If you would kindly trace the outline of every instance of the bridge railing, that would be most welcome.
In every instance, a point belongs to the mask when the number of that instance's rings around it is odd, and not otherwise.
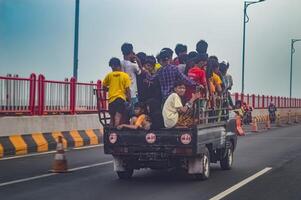
[[[94,93],[94,89],[101,88],[101,80],[94,84],[93,82],[87,83],[78,83],[75,78],[67,79],[60,81],[46,80],[43,75],[36,76],[34,73],[28,78],[23,78],[8,76],[4,77],[0,75],[0,115],[36,115],[59,114],[69,114],[92,113],[97,113],[97,102]]]
[[[0,115],[34,115],[67,114],[97,113],[97,104],[96,95],[94,95],[94,91],[101,88],[101,81],[86,83],[78,83],[75,78],[67,79],[60,81],[47,80],[43,75],[36,76],[35,74],[31,74],[29,78],[21,78],[17,76],[0,76]],[[266,109],[272,100],[278,108],[301,108],[301,99],[283,97],[277,96],[255,95],[235,93],[231,95],[233,102],[240,100],[250,105],[256,109]],[[102,102],[102,106],[106,108],[108,107],[108,101]],[[106,94],[103,90],[103,96],[107,99]]]
[[[6,77],[0,76],[0,113],[13,114],[26,114],[33,115],[35,111],[35,97],[36,75],[32,73],[29,78],[19,78],[18,76],[14,76],[9,75]]]
[[[238,100],[245,102],[253,107],[253,108],[258,109],[267,109],[270,103],[271,102],[272,102],[279,108],[301,108],[301,99],[293,98],[292,99],[285,97],[276,96],[256,95],[252,95],[246,94],[248,95],[237,93],[230,94],[234,103],[235,102]]]

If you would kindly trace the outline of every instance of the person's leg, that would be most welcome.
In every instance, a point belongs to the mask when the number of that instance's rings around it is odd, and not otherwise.
[[[125,111],[125,101],[123,99],[119,98],[115,100],[114,103],[115,103],[114,106],[115,111],[116,111],[114,119],[114,123],[115,123],[114,125],[115,127],[121,124],[124,111]]]
[[[114,117],[114,126],[116,127],[120,125],[121,123],[122,118],[122,114],[118,112],[117,111]]]
[[[109,104],[109,108],[110,122],[110,127],[114,127],[115,125],[115,116],[116,112],[114,106],[114,102],[110,103]]]

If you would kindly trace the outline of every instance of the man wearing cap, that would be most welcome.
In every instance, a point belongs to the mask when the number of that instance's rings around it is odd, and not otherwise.
[[[159,80],[161,88],[162,98],[162,102],[163,104],[168,97],[168,96],[171,92],[174,85],[176,81],[181,80],[186,84],[189,86],[196,86],[197,84],[182,73],[179,70],[176,66],[170,64],[172,60],[172,55],[168,50],[164,49],[163,48],[157,56],[157,59],[160,64],[162,66],[152,77],[149,73],[145,72],[148,75],[146,76],[149,81],[152,81],[156,79]]]

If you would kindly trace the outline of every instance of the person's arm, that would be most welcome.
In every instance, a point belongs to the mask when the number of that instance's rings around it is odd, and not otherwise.
[[[139,58],[136,56],[136,62],[138,63],[132,63],[131,61],[131,66],[130,66],[133,70],[135,74],[140,75],[143,69],[142,68],[141,62]]]
[[[218,94],[219,95],[221,95],[222,91],[222,88],[220,84],[217,84],[215,87]]]
[[[142,69],[142,65],[141,61],[138,56],[135,55],[135,58],[137,63],[140,70]]]
[[[134,129],[135,130],[139,128],[137,125],[124,124],[120,125],[116,128],[120,130],[121,129],[125,128]]]
[[[183,81],[186,85],[191,86],[197,86],[197,83],[196,83],[188,77],[179,71],[179,69],[177,69],[177,78],[178,78]]]
[[[126,89],[126,98],[129,103],[131,102],[131,91],[129,87],[127,88]]]
[[[147,70],[143,70],[142,73],[145,73],[146,77],[146,80],[150,82],[152,82],[156,80],[156,78],[157,80],[159,76],[159,72],[158,70],[155,74],[151,75]]]
[[[199,94],[201,93],[192,93],[192,97],[185,105],[185,106],[178,108],[178,112],[182,113],[186,113],[189,109],[191,109],[195,100],[199,99],[201,95]]]
[[[233,80],[231,75],[229,73],[229,83],[230,81],[229,88],[227,89],[231,90],[233,85]]]

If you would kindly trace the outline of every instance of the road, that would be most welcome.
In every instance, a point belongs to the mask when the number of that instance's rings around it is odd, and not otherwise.
[[[300,125],[296,126],[274,129],[264,133],[249,134],[244,137],[239,137],[238,144],[234,157],[234,165],[232,170],[223,172],[217,164],[212,165],[211,179],[204,181],[195,181],[182,172],[145,170],[136,171],[132,180],[119,180],[113,170],[112,158],[108,155],[103,155],[103,146],[66,152],[69,167],[75,171],[64,174],[48,174],[54,154],[47,154],[4,160],[0,160],[0,199],[19,200],[26,200],[39,199],[48,200],[53,199],[58,200],[62,199],[79,200],[86,199],[91,200],[114,199],[131,200],[135,199],[142,200],[165,200],[169,199],[176,200],[194,200],[211,199],[216,200],[218,195],[226,191],[234,185],[241,185],[223,198],[225,199],[274,199],[301,199],[301,192],[300,188],[301,180],[301,138]],[[259,171],[269,168],[270,170],[244,185],[239,184]]]

